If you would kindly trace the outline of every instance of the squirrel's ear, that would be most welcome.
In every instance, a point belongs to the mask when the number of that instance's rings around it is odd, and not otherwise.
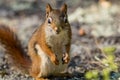
[[[47,3],[46,8],[46,14],[48,15],[50,11],[51,13],[52,9],[52,8],[49,3],[48,5]]]
[[[67,13],[67,4],[64,3],[61,7],[60,10],[63,12]]]

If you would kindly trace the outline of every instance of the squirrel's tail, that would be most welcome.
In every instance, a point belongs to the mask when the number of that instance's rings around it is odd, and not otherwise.
[[[10,57],[13,61],[12,60],[13,64],[16,64],[14,65],[18,67],[17,68],[23,71],[28,71],[30,67],[31,63],[31,61],[27,54],[25,52],[20,42],[20,41],[17,36],[14,32],[14,31],[10,29],[11,28],[4,26],[6,25],[0,25],[0,42],[3,46],[5,49],[6,53],[10,55]]]

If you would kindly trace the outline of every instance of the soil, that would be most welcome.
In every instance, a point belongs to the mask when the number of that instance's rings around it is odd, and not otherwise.
[[[50,3],[53,6],[59,8],[65,1],[68,5],[68,18],[71,25],[72,31],[72,39],[70,55],[71,55],[71,60],[67,69],[69,73],[73,74],[73,77],[53,77],[49,79],[54,80],[86,80],[85,77],[85,73],[90,70],[95,70],[93,69],[101,70],[104,68],[100,62],[99,60],[101,60],[105,58],[105,54],[100,50],[104,48],[104,47],[113,46],[117,49],[114,53],[115,57],[115,61],[118,65],[118,74],[120,70],[119,68],[120,56],[120,19],[119,21],[120,15],[119,9],[120,5],[120,1],[116,0],[75,0],[74,2],[71,0],[59,0],[57,1],[53,0],[53,2],[48,2],[48,0],[37,0],[39,1],[34,0],[24,1],[16,0],[11,0],[11,2],[8,0],[1,0],[0,3],[0,24],[4,24],[14,28],[20,39],[25,49],[26,49],[28,42],[29,39],[36,28],[44,21],[45,17],[45,7],[46,3]],[[10,64],[7,58],[8,58],[5,54],[2,46],[0,46],[0,80],[33,80],[33,78],[28,75],[24,74],[23,74],[19,71],[14,70],[14,69]],[[113,73],[111,71],[111,74],[115,73],[115,71],[113,71]],[[118,76],[116,79],[116,80],[120,77]]]

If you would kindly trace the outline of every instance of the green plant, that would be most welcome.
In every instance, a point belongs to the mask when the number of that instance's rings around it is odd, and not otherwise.
[[[110,72],[113,71],[117,71],[118,67],[116,63],[115,62],[115,57],[114,53],[116,49],[117,48],[113,47],[109,46],[110,47],[104,47],[102,50],[102,51],[105,55],[106,57],[105,58],[101,60],[101,62],[104,66],[105,67],[101,70],[103,71],[96,70],[92,70],[87,72],[85,76],[87,78],[85,79],[92,80],[98,80],[99,78],[99,73],[103,76],[103,80],[109,80],[110,78]]]

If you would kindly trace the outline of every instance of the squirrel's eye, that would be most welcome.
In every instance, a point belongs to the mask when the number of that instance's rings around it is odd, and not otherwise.
[[[60,17],[61,21],[62,19],[65,23],[69,22],[67,20],[67,15],[62,13]]]
[[[48,19],[48,23],[51,24],[52,20],[52,18],[50,16]]]
[[[63,18],[65,23],[67,23],[67,17],[66,16]]]

